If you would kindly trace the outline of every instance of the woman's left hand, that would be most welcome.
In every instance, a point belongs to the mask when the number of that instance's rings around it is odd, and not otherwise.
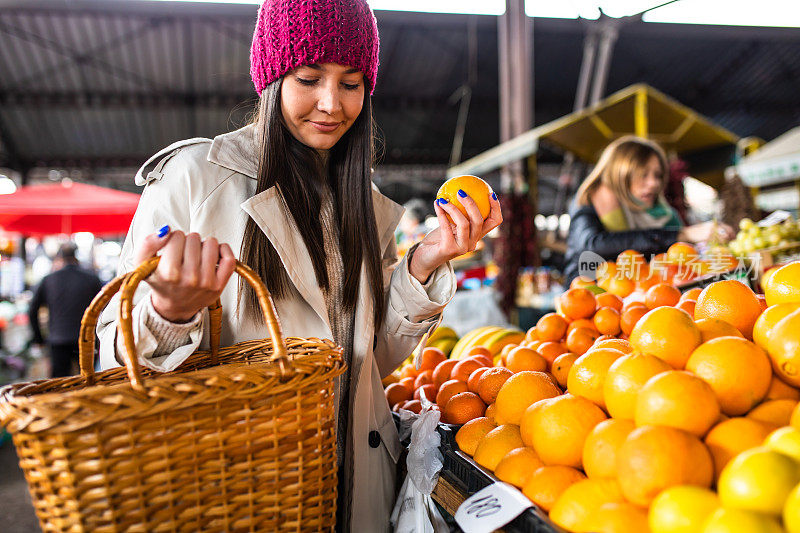
[[[490,197],[490,212],[488,217],[484,220],[475,202],[468,196],[459,199],[467,213],[467,217],[454,205],[442,199],[436,199],[435,206],[439,227],[426,235],[416,248],[409,264],[409,271],[417,280],[424,284],[435,270],[441,265],[454,258],[474,250],[478,242],[490,231],[501,224],[503,219],[499,202],[493,192]]]

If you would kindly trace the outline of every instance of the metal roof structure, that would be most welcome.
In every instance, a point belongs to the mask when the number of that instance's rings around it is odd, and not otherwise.
[[[0,0],[0,167],[27,169],[32,167],[105,169],[135,167],[157,150],[180,138],[215,135],[243,125],[256,99],[249,76],[249,49],[257,6],[251,5],[119,0]],[[717,27],[636,22],[622,27],[615,47],[607,89],[609,94],[633,83],[645,82],[740,136],[754,135],[770,140],[800,122],[800,33],[797,29]],[[462,161],[499,144],[497,18],[488,16],[430,14],[377,11],[381,42],[379,82],[373,99],[375,115],[385,137],[384,162],[389,165],[447,165],[459,108],[453,97],[469,77],[468,39],[472,30],[477,41],[477,72],[463,146]],[[571,112],[581,59],[586,20],[534,19],[535,124],[542,124]]]

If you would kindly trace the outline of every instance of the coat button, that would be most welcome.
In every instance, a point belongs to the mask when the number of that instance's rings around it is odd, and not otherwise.
[[[371,448],[376,448],[380,445],[381,441],[380,435],[377,431],[373,430],[369,433],[368,441]]]

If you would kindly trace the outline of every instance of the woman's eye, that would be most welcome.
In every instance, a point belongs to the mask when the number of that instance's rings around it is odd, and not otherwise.
[[[354,84],[343,83],[343,86],[348,90],[356,90],[358,89],[360,85],[358,83]]]
[[[299,77],[296,77],[296,80],[302,85],[310,86],[315,84],[318,81],[315,79],[307,79]]]

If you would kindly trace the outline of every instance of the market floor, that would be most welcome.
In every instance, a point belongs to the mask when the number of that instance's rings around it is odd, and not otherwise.
[[[32,505],[24,476],[18,465],[17,457],[12,442],[7,442],[0,447],[0,516],[2,516],[2,530],[6,533],[29,533],[41,531]]]

